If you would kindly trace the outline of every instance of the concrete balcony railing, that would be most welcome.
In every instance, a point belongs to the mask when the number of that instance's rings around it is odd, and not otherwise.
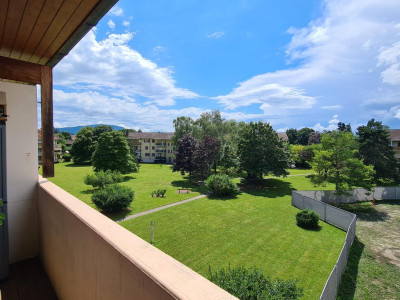
[[[52,183],[40,177],[38,187],[39,233],[39,250],[42,263],[57,294],[60,299],[215,299],[237,299],[176,260],[146,242]]]

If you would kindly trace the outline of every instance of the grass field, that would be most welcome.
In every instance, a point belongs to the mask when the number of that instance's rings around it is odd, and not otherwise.
[[[209,266],[214,269],[230,265],[232,266],[242,264],[249,266],[256,266],[263,269],[265,273],[273,277],[280,277],[285,279],[294,278],[299,279],[299,285],[304,288],[304,299],[318,299],[325,283],[337,259],[344,242],[345,232],[322,222],[320,231],[310,231],[302,229],[296,226],[295,215],[299,210],[291,206],[291,191],[295,189],[315,189],[304,175],[282,179],[267,179],[263,186],[244,189],[236,198],[223,200],[205,198],[148,215],[119,223],[148,242],[150,233],[150,221],[155,221],[155,246],[206,277]]]
[[[377,201],[374,206],[367,202],[348,205],[342,205],[341,208],[345,209],[357,214],[357,237],[352,246],[349,257],[349,261],[340,286],[337,299],[344,300],[349,300],[353,299],[362,300],[389,299],[400,299],[400,287],[399,283],[400,275],[400,201]]]
[[[127,181],[120,184],[131,187],[135,192],[135,199],[131,205],[131,209],[119,214],[110,216],[111,218],[116,219],[132,214],[197,196],[202,192],[202,187],[192,185],[186,178],[177,172],[172,172],[168,165],[148,164],[142,164],[139,173],[132,173],[125,176]],[[87,174],[92,172],[92,166],[77,166],[71,163],[60,163],[55,165],[55,177],[49,179],[54,183],[89,205],[95,208],[91,200],[94,189],[90,186],[84,184],[83,179]],[[168,189],[164,198],[151,197],[151,191],[160,188]],[[188,194],[180,194],[176,192],[180,188],[191,188],[192,192]]]

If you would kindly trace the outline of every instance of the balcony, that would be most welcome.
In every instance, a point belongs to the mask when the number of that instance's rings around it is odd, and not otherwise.
[[[127,299],[133,296],[137,299],[237,299],[232,296],[206,279],[138,237],[57,186],[43,178],[39,177],[37,192],[38,205],[39,251],[39,256],[46,272],[59,299],[96,299],[100,297],[106,299]]]
[[[400,146],[394,146],[392,147],[394,151],[400,151]]]

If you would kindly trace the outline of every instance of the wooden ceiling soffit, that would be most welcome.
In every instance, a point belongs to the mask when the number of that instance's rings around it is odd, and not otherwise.
[[[14,59],[3,57],[0,56],[0,78],[4,79],[11,80],[28,83],[37,84],[41,84],[41,65],[22,61]]]

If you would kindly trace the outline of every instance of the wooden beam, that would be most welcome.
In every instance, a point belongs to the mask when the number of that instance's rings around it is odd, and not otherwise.
[[[42,163],[43,177],[54,177],[54,155],[53,132],[53,85],[52,68],[45,66],[41,66],[41,106],[42,148]]]
[[[41,84],[41,65],[22,61],[5,57],[0,57],[0,78],[3,79],[11,80],[29,83],[36,84]]]

